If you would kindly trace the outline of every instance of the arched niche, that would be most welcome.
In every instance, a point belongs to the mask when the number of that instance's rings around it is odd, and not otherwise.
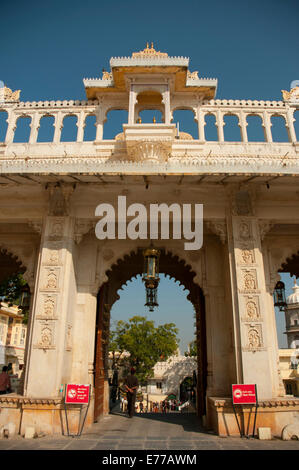
[[[52,142],[54,137],[54,126],[55,120],[54,116],[50,115],[46,115],[41,118],[38,133],[37,142]]]
[[[14,135],[13,142],[18,143],[22,143],[29,142],[31,128],[30,130],[31,118],[32,117],[25,115],[23,116],[18,117],[16,124],[16,129]]]

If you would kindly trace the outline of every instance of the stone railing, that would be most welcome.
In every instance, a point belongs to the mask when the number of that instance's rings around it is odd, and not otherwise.
[[[85,122],[88,116],[93,115],[97,117],[97,130],[96,139],[101,141],[103,128],[103,119],[101,119],[101,109],[97,101],[72,101],[58,101],[20,102],[15,105],[0,106],[0,111],[6,111],[8,115],[7,120],[7,130],[4,142],[7,145],[13,143],[18,120],[21,118],[30,118],[30,135],[28,143],[33,144],[37,142],[41,119],[45,117],[54,117],[54,130],[53,143],[57,144],[60,142],[64,119],[68,116],[74,116],[78,119],[76,123],[77,129],[77,133],[76,142],[83,142]]]
[[[271,129],[272,125],[271,119],[278,116],[283,118],[290,142],[294,143],[297,141],[294,126],[294,113],[296,107],[287,105],[282,101],[268,101],[246,100],[212,100],[198,108],[198,113],[197,117],[199,128],[199,139],[204,139],[204,117],[211,114],[215,115],[218,135],[218,142],[224,142],[224,117],[227,115],[233,115],[237,116],[240,129],[242,142],[248,142],[247,129],[248,124],[247,119],[248,116],[256,116],[260,118],[264,133],[265,142],[270,143],[273,141]],[[299,107],[299,102],[297,106]]]
[[[25,117],[30,118],[30,134],[28,143],[33,144],[37,143],[39,130],[42,118],[50,116],[54,118],[54,128],[53,143],[61,143],[61,134],[65,118],[69,116],[75,116],[77,129],[76,142],[84,142],[84,130],[88,116],[95,116],[96,120],[95,124],[96,130],[95,141],[103,140],[103,125],[107,118],[107,113],[112,109],[111,105],[97,101],[72,101],[54,101],[22,102],[4,105],[0,105],[0,111],[7,111],[7,129],[4,144],[8,145],[13,143],[18,120]],[[219,143],[225,143],[224,128],[225,124],[224,119],[228,115],[233,115],[237,117],[241,135],[241,142],[248,143],[247,128],[247,116],[256,116],[260,118],[264,133],[264,143],[273,143],[271,128],[272,124],[271,119],[275,116],[283,117],[288,136],[288,141],[295,144],[298,139],[294,127],[294,112],[297,105],[290,105],[282,101],[232,100],[211,100],[197,106],[193,103],[186,107],[193,111],[195,119],[198,123],[198,140],[205,143],[205,116],[214,114]],[[175,104],[171,111],[177,110],[181,107]]]
[[[89,173],[126,171],[130,173],[155,172],[165,172],[184,173],[189,171],[203,173],[218,172],[228,174],[244,173],[257,174],[299,174],[299,144],[297,140],[294,125],[294,113],[299,105],[281,101],[215,100],[195,104],[188,106],[193,112],[198,125],[198,139],[186,138],[186,133],[179,134],[175,124],[136,124],[123,126],[124,132],[117,135],[115,139],[103,139],[103,126],[111,107],[108,101],[64,101],[24,102],[1,104],[0,111],[7,112],[7,129],[4,142],[0,144],[0,160],[1,174],[24,173],[64,173],[72,172]],[[249,141],[247,134],[248,116],[259,116],[264,132],[265,139],[261,142]],[[241,140],[234,142],[225,140],[224,125],[227,114],[237,116],[241,136]],[[275,116],[283,117],[288,137],[287,142],[273,142],[271,128],[272,124],[271,119]],[[39,142],[38,136],[42,118],[51,116],[54,122],[53,137],[51,141]],[[30,134],[27,142],[14,141],[18,119],[25,117],[30,118]],[[73,140],[61,139],[64,119],[69,116],[76,116],[76,134]],[[205,140],[206,115],[214,115],[218,136],[216,141]],[[94,120],[96,129],[94,140],[84,140],[84,132],[87,116],[95,116]],[[171,112],[182,108],[177,100],[173,101]]]

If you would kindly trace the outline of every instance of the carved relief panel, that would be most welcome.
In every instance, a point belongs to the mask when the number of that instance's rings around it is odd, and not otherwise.
[[[65,243],[63,239],[67,231],[69,224],[69,219],[64,217],[49,217],[45,226],[45,230],[44,245],[42,249],[42,257],[39,278],[39,290],[37,295],[36,312],[36,319],[34,337],[34,347],[45,351],[56,347],[55,340],[55,331],[58,326],[57,321],[61,315],[59,308],[61,301],[61,292],[63,288],[65,252],[64,247]],[[67,340],[68,348],[71,348],[71,329],[67,334]]]
[[[260,243],[258,239],[258,232],[257,220],[250,217],[233,218],[233,232],[236,267],[236,271],[240,311],[240,317],[242,336],[242,351],[251,352],[265,350],[263,334],[263,318],[261,312],[261,305],[263,305],[263,299],[261,296],[261,289],[263,285],[262,277],[263,263],[260,253]]]
[[[34,346],[34,348],[43,349],[45,350],[50,349],[54,349],[56,348],[55,343],[55,322],[46,320],[44,321],[40,321],[38,325],[37,342]]]
[[[258,292],[257,274],[256,270],[251,269],[253,270],[241,270],[240,273],[241,289],[239,289],[240,294],[241,293],[253,293]]]
[[[38,314],[36,318],[41,319],[58,319],[57,306],[57,295],[50,295],[44,294],[40,296],[39,303]]]
[[[245,347],[242,347],[243,351],[250,351],[254,352],[260,350],[264,350],[263,338],[262,329],[262,324],[251,323],[245,325],[246,330],[245,335],[246,333],[246,342]]]
[[[255,264],[255,254],[251,244],[241,244],[239,249],[238,252],[238,260],[239,264],[250,265]]]
[[[55,269],[45,269],[44,278],[44,289],[49,290],[54,290],[54,291],[59,289],[59,270]]]
[[[238,239],[242,241],[251,239],[252,237],[252,232],[251,225],[249,221],[241,220],[238,225]]]
[[[51,218],[49,234],[49,239],[56,240],[58,240],[62,238],[64,234],[64,223],[65,219],[61,217],[56,217],[58,218]]]
[[[254,320],[259,320],[261,317],[259,302],[259,300],[258,296],[245,296],[243,297],[244,305],[242,319],[243,321]]]

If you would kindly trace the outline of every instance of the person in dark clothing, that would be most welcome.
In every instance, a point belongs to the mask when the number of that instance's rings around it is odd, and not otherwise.
[[[138,385],[138,380],[136,376],[135,377],[135,372],[136,372],[134,368],[131,368],[131,372],[127,377],[125,381],[125,389],[127,393],[128,409],[128,413],[130,418],[132,418],[134,414],[135,410],[135,403],[137,390],[139,383]]]
[[[11,392],[11,387],[10,378],[8,374],[8,367],[3,365],[2,372],[0,375],[0,394],[12,393]]]

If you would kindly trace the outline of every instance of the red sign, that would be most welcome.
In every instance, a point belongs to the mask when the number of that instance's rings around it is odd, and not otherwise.
[[[65,403],[72,404],[88,404],[89,402],[89,393],[90,385],[89,385],[67,384],[66,389],[65,399]]]
[[[233,404],[256,404],[257,400],[256,393],[256,388],[255,384],[235,384],[233,385],[232,386],[232,392]]]

